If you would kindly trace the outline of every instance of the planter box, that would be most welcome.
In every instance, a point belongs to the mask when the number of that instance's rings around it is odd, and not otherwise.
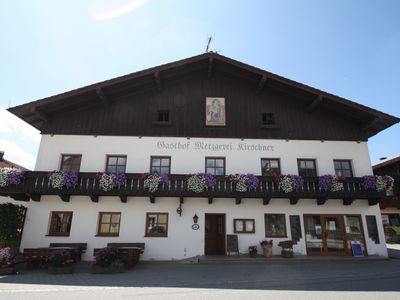
[[[281,252],[281,256],[285,258],[293,258],[293,251],[291,250],[282,250]]]
[[[251,251],[250,253],[249,251],[249,256],[255,258],[257,257],[257,251]]]
[[[52,274],[70,274],[74,272],[74,265],[69,265],[61,267],[48,266],[47,273]]]
[[[266,246],[268,247],[263,247],[263,256],[266,257],[272,257],[272,246]]]
[[[5,275],[17,274],[17,272],[15,268],[13,267],[8,267],[4,268],[0,268],[0,276]]]
[[[93,265],[91,271],[92,273],[97,274],[119,273],[125,272],[125,269],[123,264],[121,263],[119,264],[113,264],[109,266],[103,266]]]

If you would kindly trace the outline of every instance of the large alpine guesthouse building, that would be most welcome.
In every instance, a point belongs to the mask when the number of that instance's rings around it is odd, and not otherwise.
[[[280,254],[279,241],[293,240],[294,255],[324,256],[329,255],[353,255],[352,244],[360,244],[364,255],[387,256],[383,227],[378,202],[394,183],[390,180],[373,177],[367,142],[370,137],[399,122],[399,118],[214,53],[209,52],[200,55],[91,85],[51,97],[10,108],[9,111],[41,131],[42,136],[35,171],[23,173],[22,183],[2,185],[0,195],[29,202],[21,244],[21,248],[49,247],[49,243],[88,243],[83,260],[92,260],[94,248],[105,247],[109,242],[128,243],[145,243],[144,260],[176,260],[202,255],[227,255],[227,236],[236,235],[239,253],[247,253],[249,247],[265,239],[273,241],[273,254]]]

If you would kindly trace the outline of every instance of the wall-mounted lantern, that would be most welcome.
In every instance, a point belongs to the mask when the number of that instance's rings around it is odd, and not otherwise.
[[[193,220],[196,225],[197,223],[199,218],[196,213],[193,217]]]

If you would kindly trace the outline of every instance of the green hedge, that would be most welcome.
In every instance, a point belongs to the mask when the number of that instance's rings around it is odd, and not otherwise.
[[[24,224],[26,211],[26,207],[19,205],[15,205],[11,203],[0,204],[0,247],[8,246],[18,250],[19,248],[21,236]]]

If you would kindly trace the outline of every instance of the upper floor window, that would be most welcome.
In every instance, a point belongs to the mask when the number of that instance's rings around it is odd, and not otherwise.
[[[280,161],[279,159],[265,158],[266,159],[261,159],[261,163],[262,173],[263,176],[271,176],[282,173],[281,172],[280,167]]]
[[[151,173],[164,174],[170,174],[171,160],[171,158],[169,157],[157,156],[152,156],[151,159],[150,171]]]
[[[206,173],[212,174],[215,175],[225,175],[225,158],[221,157],[206,157]]]
[[[274,125],[275,123],[274,114],[272,113],[268,113],[264,112],[263,114],[262,112],[262,125]]]
[[[351,164],[351,161],[349,160],[334,160],[334,163],[335,173],[337,176],[352,177],[353,175]]]
[[[115,155],[117,156],[112,155],[108,155],[107,157],[106,168],[106,172],[109,173],[125,172],[126,170],[126,163],[127,157],[124,155]]]
[[[167,122],[171,121],[169,119],[169,111],[167,110],[158,110],[157,119],[158,122]]]
[[[298,159],[298,171],[300,176],[306,177],[310,177],[317,176],[316,163],[315,159]]]
[[[70,234],[71,225],[73,212],[63,211],[53,211],[55,212],[51,212],[51,215],[49,231],[48,235],[51,236],[69,236]]]
[[[98,236],[118,236],[119,234],[120,227],[121,213],[119,212],[100,212],[99,215]]]
[[[81,163],[81,159],[82,155],[75,155],[67,154],[63,154],[61,160],[60,172],[61,171],[70,171],[79,172]]]

